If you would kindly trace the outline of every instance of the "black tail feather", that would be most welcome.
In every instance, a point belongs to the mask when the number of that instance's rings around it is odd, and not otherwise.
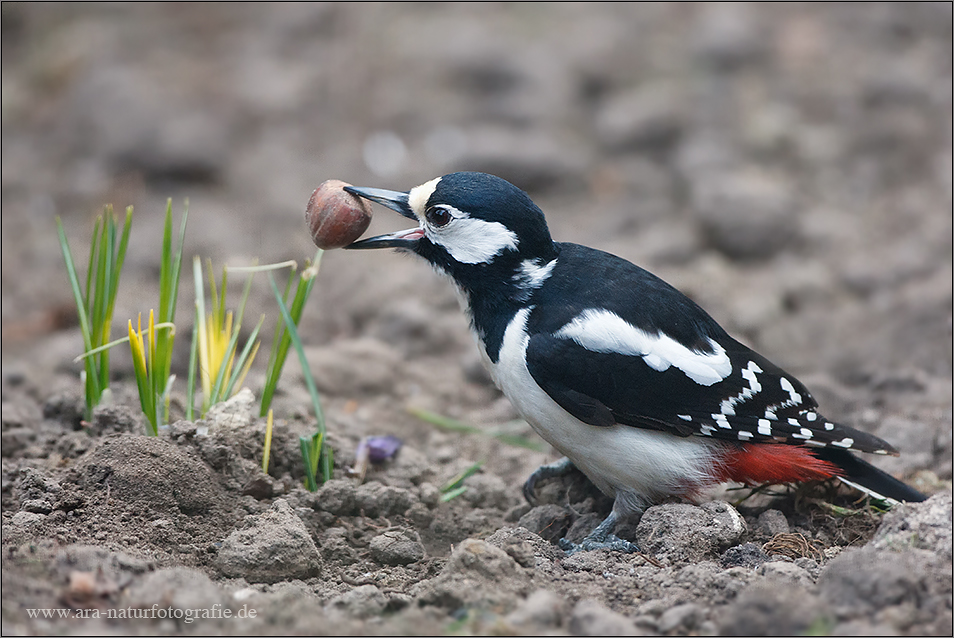
[[[838,466],[844,473],[845,483],[861,488],[874,496],[879,496],[883,498],[909,502],[923,502],[928,498],[918,491],[846,450],[841,450],[829,447],[813,449],[813,454]]]

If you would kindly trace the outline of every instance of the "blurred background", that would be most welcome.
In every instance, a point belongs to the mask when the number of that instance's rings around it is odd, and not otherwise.
[[[546,212],[555,238],[613,251],[659,274],[695,298],[732,332],[808,382],[821,374],[827,388],[947,387],[924,405],[950,416],[952,244],[952,16],[950,3],[816,4],[571,3],[33,4],[2,3],[2,309],[4,374],[20,374],[39,386],[75,381],[80,340],[53,222],[61,215],[79,262],[84,263],[93,219],[106,203],[135,206],[131,248],[120,289],[117,325],[156,305],[162,212],[171,197],[177,220],[185,197],[191,202],[186,250],[221,265],[309,258],[315,253],[302,217],[310,192],[327,178],[402,191],[454,169],[492,172],[525,189]],[[372,361],[386,362],[378,391],[390,391],[387,376],[419,364],[425,380],[438,365],[462,369],[467,383],[487,385],[451,289],[422,264],[388,253],[329,252],[302,328],[310,348],[341,347],[336,365],[364,365],[355,378],[374,376]],[[468,406],[460,387],[432,380],[448,411],[480,412],[485,393]],[[406,220],[378,208],[370,233],[400,229]],[[192,291],[186,276],[180,296],[180,322],[188,328]],[[836,417],[855,404],[823,389]],[[325,380],[324,392],[354,397],[359,389]],[[252,304],[265,309],[271,294],[262,278]]]

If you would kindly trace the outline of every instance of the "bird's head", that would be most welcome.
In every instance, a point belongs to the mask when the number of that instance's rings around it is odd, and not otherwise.
[[[454,279],[465,291],[472,292],[491,285],[519,286],[521,277],[529,277],[552,262],[556,254],[543,213],[523,191],[502,179],[488,174],[473,172],[458,172],[434,179],[405,192],[347,186],[345,191],[383,205],[418,223],[417,227],[352,243],[348,249],[397,248],[417,254]]]

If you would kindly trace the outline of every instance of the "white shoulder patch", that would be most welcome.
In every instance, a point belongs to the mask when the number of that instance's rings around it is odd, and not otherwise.
[[[442,205],[455,219],[439,230],[424,224],[426,235],[432,243],[442,246],[456,260],[461,263],[474,264],[490,262],[496,256],[509,249],[516,250],[519,242],[515,233],[499,222],[492,222],[474,217],[449,205]]]
[[[541,286],[551,275],[557,261],[558,260],[554,259],[541,266],[541,259],[530,260],[529,259],[521,262],[516,273],[513,276],[514,283],[523,291],[523,295],[528,299],[532,292]]]
[[[642,357],[645,363],[655,370],[662,372],[674,366],[700,385],[709,386],[728,377],[732,371],[732,364],[724,349],[715,340],[709,339],[714,352],[709,354],[695,352],[664,334],[652,335],[630,324],[614,313],[600,309],[587,309],[556,332],[554,336],[573,340],[583,347],[594,352],[613,353]]]

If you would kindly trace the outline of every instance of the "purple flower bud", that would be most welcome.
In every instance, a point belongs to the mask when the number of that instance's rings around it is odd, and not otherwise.
[[[373,463],[381,463],[393,457],[404,443],[398,437],[391,435],[385,435],[383,436],[373,436],[367,437],[368,455],[369,460]]]

